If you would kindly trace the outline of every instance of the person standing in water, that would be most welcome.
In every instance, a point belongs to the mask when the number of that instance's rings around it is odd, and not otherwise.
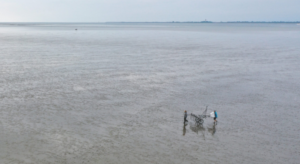
[[[185,109],[184,116],[184,123],[187,122],[188,122],[187,117],[187,111]]]
[[[214,116],[215,114],[214,121],[216,124],[218,116],[216,110],[214,110]]]

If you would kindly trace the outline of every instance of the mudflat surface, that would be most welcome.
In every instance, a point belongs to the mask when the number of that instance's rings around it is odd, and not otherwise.
[[[220,163],[286,163],[295,164],[300,161],[300,110],[300,27],[292,24],[125,24],[0,24],[0,163],[45,164],[51,163],[60,164],[108,164],[112,163],[137,164],[157,163],[161,164]],[[183,123],[183,112],[201,114],[207,105],[208,111],[217,110],[219,118],[216,127],[212,118],[206,119],[202,127],[196,127],[191,123],[184,128]]]

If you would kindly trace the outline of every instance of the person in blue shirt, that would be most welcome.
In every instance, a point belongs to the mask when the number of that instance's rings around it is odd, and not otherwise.
[[[218,122],[217,121],[218,116],[216,110],[214,110],[215,117],[214,118],[214,122]]]

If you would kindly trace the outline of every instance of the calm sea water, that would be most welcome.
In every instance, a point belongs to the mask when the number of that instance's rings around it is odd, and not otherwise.
[[[300,162],[300,82],[300,26],[295,24],[159,24],[61,24],[9,23],[0,25],[0,163],[45,164],[51,163],[60,164],[106,164],[113,163],[136,164],[157,163],[161,164],[220,163],[286,163],[295,164]],[[201,114],[207,105],[209,112],[216,109],[219,116],[217,125],[213,124],[213,118],[207,118],[202,127],[196,127],[191,123],[183,127],[183,111]]]

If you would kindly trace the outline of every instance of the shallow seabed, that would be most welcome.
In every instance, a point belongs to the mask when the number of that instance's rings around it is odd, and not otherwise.
[[[82,164],[113,164],[117,163],[132,164],[157,163],[161,164],[228,163],[259,163],[263,164],[280,163],[297,164],[300,160],[300,100],[300,27],[294,24],[76,24],[24,24],[0,24],[0,163],[7,164]],[[201,114],[206,105],[210,111],[217,110],[219,117],[216,127],[212,118],[206,119],[203,127],[194,127],[192,123],[183,127],[183,112]]]

